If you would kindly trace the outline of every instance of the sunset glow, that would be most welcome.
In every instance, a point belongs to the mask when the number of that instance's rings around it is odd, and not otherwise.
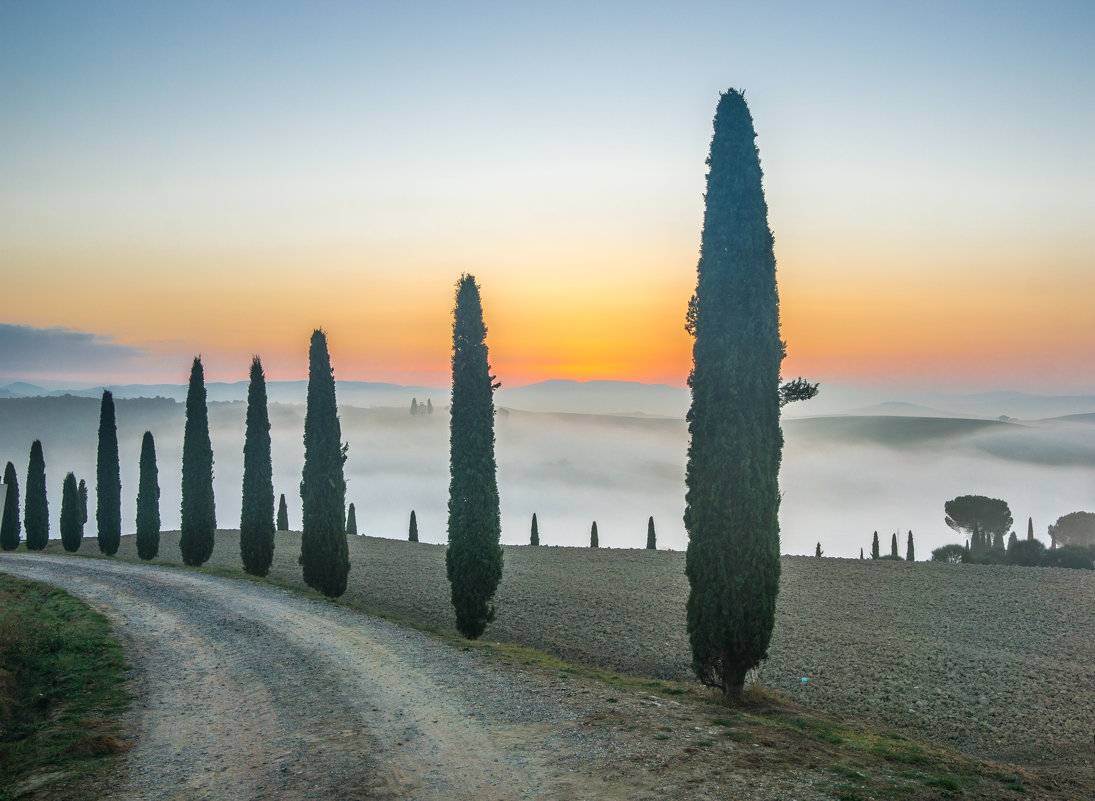
[[[682,318],[694,284],[711,120],[720,89],[744,87],[755,119],[779,270],[783,332],[790,351],[783,372],[828,382],[1095,392],[1095,280],[1094,109],[1076,98],[1095,96],[1095,11],[1086,3],[1055,3],[1055,15],[1008,4],[987,20],[974,9],[930,4],[829,10],[791,4],[761,13],[696,2],[680,13],[615,9],[521,10],[488,3],[464,7],[332,5],[304,18],[293,4],[276,4],[261,15],[199,4],[129,8],[19,2],[0,7],[0,141],[0,251],[3,325],[85,332],[113,351],[109,362],[62,366],[45,354],[33,364],[0,355],[0,381],[183,382],[192,355],[202,353],[209,380],[244,380],[251,353],[261,354],[270,379],[304,378],[309,333],[324,326],[338,378],[442,386],[448,383],[453,285],[463,271],[475,274],[482,288],[492,366],[507,387],[553,378],[629,380],[684,385],[692,357]]]

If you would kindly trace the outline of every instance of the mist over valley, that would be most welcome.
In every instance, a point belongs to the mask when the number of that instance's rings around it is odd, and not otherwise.
[[[919,559],[959,537],[943,524],[943,502],[961,494],[982,494],[1008,501],[1021,535],[1028,515],[1044,541],[1047,526],[1066,513],[1090,508],[1095,486],[1095,399],[1011,394],[917,397],[916,402],[875,400],[872,396],[838,389],[788,408],[782,469],[781,548],[787,554],[811,554],[819,541],[826,556],[857,557],[877,529],[885,551],[892,533],[898,532],[902,555],[907,531],[913,530]],[[536,512],[543,545],[587,546],[591,522],[597,520],[601,547],[642,548],[648,515],[655,518],[659,548],[682,550],[688,545],[682,522],[687,430],[682,416],[665,415],[687,390],[622,382],[550,382],[496,393],[496,449],[504,544],[527,544],[531,514]],[[355,504],[360,534],[405,540],[410,510],[415,509],[422,542],[445,542],[449,475],[447,390],[340,381],[338,388],[343,441],[348,442],[347,501]],[[45,450],[52,537],[57,538],[61,480],[70,469],[93,489],[100,388],[73,394],[0,398],[0,459],[13,461],[22,483],[31,441],[40,437]],[[121,467],[123,533],[133,533],[140,436],[149,429],[156,439],[162,525],[165,531],[179,526],[181,454],[185,387],[125,387],[116,398]],[[291,529],[299,530],[304,404],[278,401],[303,396],[303,382],[270,382],[274,493],[286,495]],[[217,518],[220,528],[239,527],[245,404],[240,398],[209,402]],[[231,398],[246,385],[211,385],[210,398]],[[410,415],[410,398],[433,404],[434,415]],[[94,537],[94,511],[84,534]],[[961,416],[950,409],[967,409],[972,416]]]

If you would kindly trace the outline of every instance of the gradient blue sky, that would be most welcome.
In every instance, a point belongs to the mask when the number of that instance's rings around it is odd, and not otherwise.
[[[191,355],[201,351],[213,380],[244,380],[250,353],[262,353],[270,378],[304,377],[308,336],[315,325],[327,327],[339,378],[445,384],[453,282],[466,269],[481,280],[494,368],[510,386],[546,378],[625,378],[683,384],[690,350],[680,322],[694,279],[711,120],[720,89],[743,88],[755,118],[776,245],[789,373],[845,383],[1095,391],[1095,147],[1095,3],[315,3],[0,2],[0,254],[4,284],[0,321],[27,336],[55,326],[95,335],[110,359],[62,368],[43,343],[37,372],[0,361],[0,378],[184,381]]]

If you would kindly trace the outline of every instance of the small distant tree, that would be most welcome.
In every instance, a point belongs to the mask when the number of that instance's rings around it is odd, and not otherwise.
[[[1010,553],[1013,549],[1014,545],[1018,542],[1016,532],[1012,531],[1009,536],[1006,552]]]
[[[82,523],[77,483],[74,474],[69,471],[64,480],[62,490],[62,501],[60,517],[60,531],[63,548],[69,552],[75,552],[79,550],[82,540]]]
[[[81,512],[81,524],[85,526],[88,521],[88,489],[84,479],[80,479],[78,483],[78,494],[80,502]]]
[[[1027,538],[1028,541],[1034,539],[1034,532],[1032,520],[1032,517],[1028,517],[1028,521]]]
[[[27,477],[25,487],[24,524],[26,535],[26,546],[29,551],[42,551],[48,543],[49,525],[44,456],[40,440],[34,440],[30,451]]]
[[[213,551],[216,526],[213,480],[213,455],[209,432],[204,371],[200,357],[194,357],[186,401],[186,414],[182,455],[181,520],[179,545],[184,563],[191,566],[199,566],[208,560]]]
[[[428,416],[433,414],[433,410],[432,401],[431,399],[427,399],[427,412]]]
[[[895,558],[899,558],[898,549],[897,533],[895,532],[892,536],[891,545],[891,549],[890,556]]]
[[[1053,548],[1059,548],[1064,545],[1075,545],[1083,547],[1095,546],[1095,513],[1081,511],[1067,514],[1061,517],[1053,524],[1049,526],[1048,531]]]
[[[415,510],[412,510],[410,514],[408,540],[410,542],[419,542],[419,533]]]
[[[136,535],[136,544],[138,555],[142,560],[151,560],[158,555],[161,522],[159,512],[159,504],[160,490],[158,484],[158,471],[153,434],[147,430],[143,435],[139,466],[139,481],[137,498]]]
[[[418,416],[419,412],[418,406],[416,398],[412,398],[412,401],[410,407],[410,412],[411,416]]]
[[[599,541],[597,525],[596,521],[593,521],[590,534],[590,548],[599,548]]]
[[[21,525],[19,511],[19,487],[15,465],[9,461],[5,467],[3,481],[7,488],[2,517],[0,524],[0,549],[8,551],[17,549],[21,538]]]
[[[282,531],[288,531],[289,527],[287,507],[286,498],[283,492],[280,496],[279,506],[277,516],[277,530]]]
[[[907,540],[907,546],[906,561],[912,562],[915,561],[915,552],[914,547],[913,534],[911,530],[909,530]]]
[[[540,546],[540,541],[538,527],[537,517],[536,513],[533,513],[531,522],[530,545],[535,546]]]
[[[823,556],[823,552],[819,541],[816,546],[815,553],[815,557],[819,558]]]
[[[932,562],[940,562],[956,564],[964,563],[970,561],[970,553],[969,549],[958,544],[951,544],[933,550],[931,556]]]
[[[305,458],[301,486],[303,509],[301,561],[304,580],[311,587],[329,597],[338,597],[345,592],[350,565],[345,530],[345,489],[344,468],[346,449],[341,440],[341,430],[335,396],[335,385],[325,333],[318,329],[313,332],[310,344],[308,395],[304,432]]]
[[[271,438],[266,383],[260,357],[255,354],[250,367],[245,432],[240,531],[240,544],[241,560],[246,573],[258,576],[266,576],[272,563],[275,542],[274,495],[272,472]]]
[[[651,550],[656,550],[656,533],[653,518],[651,515],[648,519],[647,534],[646,549]]]
[[[495,610],[492,601],[502,575],[503,555],[500,545],[500,515],[496,473],[493,392],[497,385],[491,376],[479,288],[472,275],[465,274],[458,280],[454,311],[450,421],[450,481],[448,505],[446,568],[458,630],[467,638],[478,638],[494,618]]]
[[[121,490],[119,456],[115,410],[112,393],[104,389],[101,401],[96,472],[97,504],[96,508],[97,540],[100,552],[106,555],[115,555],[120,544],[121,528]]]
[[[1007,503],[1002,500],[975,495],[957,497],[945,503],[945,524],[953,530],[970,534],[970,552],[975,558],[994,545],[994,536],[999,533],[1001,551],[1004,543],[1003,537],[1012,527],[1013,519]]]
[[[860,560],[864,560],[864,549],[861,547],[859,556]]]
[[[871,557],[874,561],[880,558],[880,545],[877,531],[875,531],[873,535]]]
[[[357,536],[358,532],[356,517],[356,511],[354,503],[351,502],[348,506],[346,525],[346,534],[349,536]]]

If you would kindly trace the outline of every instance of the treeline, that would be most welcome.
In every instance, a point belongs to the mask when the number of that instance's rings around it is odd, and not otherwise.
[[[1012,528],[1014,518],[1006,501],[977,495],[965,495],[947,501],[944,506],[946,525],[953,530],[967,535],[965,542],[946,545],[931,552],[933,561],[956,563],[1021,565],[1095,569],[1095,512],[1074,512],[1064,515],[1048,527],[1049,547],[1034,537],[1033,519],[1028,517],[1026,537],[1021,539]]]

